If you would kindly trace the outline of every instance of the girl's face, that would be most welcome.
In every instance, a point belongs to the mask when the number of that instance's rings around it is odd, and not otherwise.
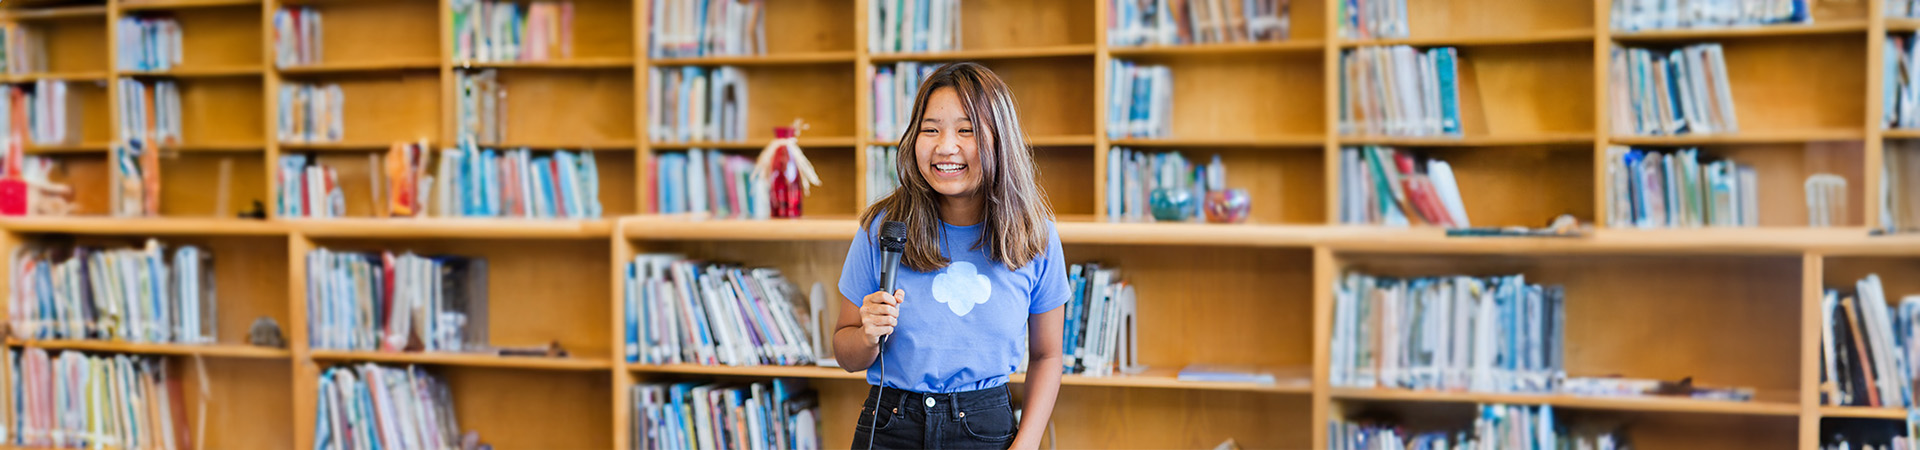
[[[982,183],[979,154],[974,133],[980,132],[966,114],[955,89],[943,86],[930,94],[921,122],[916,125],[915,160],[922,175],[936,192],[949,197],[962,197],[974,195]]]

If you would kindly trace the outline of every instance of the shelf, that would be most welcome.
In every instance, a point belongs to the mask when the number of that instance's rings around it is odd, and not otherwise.
[[[1846,129],[1834,129],[1830,130],[1811,130],[1787,132],[1747,132],[1731,134],[1661,136],[1631,136],[1619,135],[1609,138],[1610,143],[1624,145],[1683,146],[1734,144],[1791,143],[1862,140],[1866,137],[1862,130]]]
[[[1250,138],[1196,138],[1186,139],[1178,138],[1156,139],[1120,139],[1111,141],[1111,145],[1133,147],[1312,147],[1319,148],[1327,142],[1319,136],[1286,136],[1284,137]]]
[[[1868,22],[1853,20],[1806,24],[1753,26],[1739,27],[1655,30],[1627,32],[1617,32],[1611,36],[1615,41],[1628,42],[1687,41],[1695,40],[1815,35],[1865,33],[1868,29]]]
[[[1059,46],[979,50],[964,50],[940,52],[888,53],[870,55],[874,63],[904,61],[988,60],[1090,56],[1095,55],[1095,47],[1091,45],[1063,45]]]
[[[1392,389],[1332,388],[1333,399],[1380,401],[1548,405],[1570,409],[1700,413],[1783,416],[1797,416],[1800,412],[1799,405],[1786,403],[1717,401],[1670,397],[1596,397],[1558,394],[1513,394],[1419,391]]]
[[[855,53],[846,51],[829,52],[778,53],[755,55],[732,55],[679,58],[666,58],[652,59],[647,62],[651,66],[717,66],[721,65],[742,66],[812,65],[818,64],[853,63],[856,59]]]
[[[129,0],[121,2],[120,6],[123,11],[158,10],[168,10],[198,8],[257,6],[261,5],[261,0],[161,0],[139,1]]]
[[[310,354],[315,361],[365,362],[451,366],[507,368],[544,370],[606,370],[613,367],[610,361],[605,359],[527,357],[511,357],[472,353],[375,352],[353,351],[314,350]]]
[[[440,63],[430,59],[410,60],[338,62],[294,66],[279,67],[278,71],[283,74],[290,75],[316,75],[349,73],[402,71],[417,70],[435,70],[440,67]]]
[[[1886,29],[1890,32],[1908,32],[1920,30],[1920,19],[1910,18],[1888,18],[1886,21]]]
[[[1031,136],[1027,144],[1031,147],[1055,147],[1078,146],[1090,146],[1094,145],[1096,141],[1095,136],[1091,135],[1049,135],[1047,136]],[[876,145],[893,145],[897,143],[889,142],[885,144],[880,144],[876,143]]]
[[[1338,41],[1338,45],[1342,48],[1403,45],[1425,47],[1451,46],[1458,47],[1487,46],[1532,45],[1558,44],[1591,42],[1596,36],[1592,29],[1577,29],[1542,32],[1528,35],[1496,36],[1459,36],[1407,38],[1367,40],[1362,41],[1344,40]]]
[[[1477,147],[1575,145],[1591,145],[1595,139],[1594,135],[1581,133],[1557,133],[1547,134],[1511,136],[1465,136],[1453,137],[1445,136],[1423,137],[1375,136],[1341,136],[1337,138],[1338,145],[1368,145],[1422,147]]]
[[[395,142],[348,141],[340,142],[302,143],[281,142],[279,146],[283,153],[290,152],[349,152],[372,151],[385,151],[392,148]],[[428,146],[434,145],[429,141]]]
[[[70,153],[103,153],[108,151],[111,145],[107,143],[81,143],[75,144],[48,145],[44,146],[28,144],[24,147],[24,153],[31,154]]]
[[[1821,416],[1831,418],[1855,418],[1901,420],[1907,419],[1907,410],[1898,408],[1851,407],[1843,406],[1823,406],[1818,409]]]
[[[25,217],[0,219],[0,229],[14,232],[66,234],[117,235],[251,235],[265,236],[283,235],[287,234],[285,226],[263,221],[232,219],[197,218],[120,218],[101,216],[85,217]]]
[[[518,141],[510,140],[506,142],[491,144],[478,144],[478,147],[485,148],[514,149],[520,148],[541,149],[558,149],[575,150],[588,149],[605,151],[611,149],[617,150],[622,149],[632,149],[636,147],[636,142],[629,140],[613,141],[593,143],[569,142]]]
[[[115,341],[59,340],[36,340],[20,341],[8,337],[7,342],[9,346],[54,349],[137,354],[197,356],[268,359],[287,358],[292,354],[288,350],[235,344],[172,344],[138,343]]]
[[[186,143],[175,147],[178,151],[187,152],[232,153],[259,152],[266,148],[265,143],[238,142],[225,142],[223,143]]]
[[[633,59],[623,58],[578,58],[569,60],[529,61],[489,62],[461,61],[453,62],[454,68],[467,69],[486,69],[490,68],[507,69],[542,69],[565,70],[570,69],[591,70],[631,68],[635,65]]]
[[[1062,386],[1087,386],[1239,391],[1248,392],[1307,393],[1311,391],[1310,385],[1304,378],[1275,384],[1178,381],[1176,369],[1151,369],[1139,375],[1115,375],[1103,377],[1093,377],[1069,374],[1062,377]],[[738,366],[683,364],[658,365],[628,364],[628,370],[638,373],[661,373],[724,376],[805,378],[816,379],[867,380],[866,371],[848,372],[840,368],[813,366]],[[1010,383],[1023,383],[1026,374],[1015,373],[1008,378]]]
[[[254,66],[252,67],[224,67],[202,68],[180,68],[162,71],[120,71],[119,75],[141,77],[199,78],[234,78],[260,76],[264,74],[264,68]]]
[[[772,138],[760,140],[719,142],[715,141],[677,142],[656,142],[649,144],[649,148],[667,150],[690,149],[694,148],[707,149],[763,149]],[[850,137],[825,137],[815,138],[801,137],[798,144],[803,148],[830,147],[851,147],[856,145],[857,139]]]
[[[31,8],[7,8],[0,11],[0,20],[44,20],[99,17],[104,20],[108,11],[107,6],[101,5],[99,6],[82,6]]]
[[[667,364],[661,365],[628,363],[627,367],[630,371],[638,373],[660,373],[760,377],[866,380],[866,372],[848,372],[838,367],[808,366],[738,366],[687,364]]]
[[[35,73],[6,75],[3,81],[11,83],[24,83],[45,80],[76,81],[94,81],[105,82],[111,77],[105,72],[49,72],[47,73]]]
[[[334,238],[511,238],[576,239],[605,238],[611,235],[613,220],[518,219],[506,218],[394,218],[290,219],[277,220],[288,228],[311,237]]]
[[[1882,138],[1901,139],[1909,139],[1920,138],[1920,129],[1887,129],[1882,131]]]
[[[1109,53],[1114,57],[1173,56],[1194,55],[1249,55],[1303,53],[1313,53],[1323,51],[1327,42],[1319,40],[1288,40],[1286,41],[1234,43],[1213,44],[1131,46],[1110,48]]]

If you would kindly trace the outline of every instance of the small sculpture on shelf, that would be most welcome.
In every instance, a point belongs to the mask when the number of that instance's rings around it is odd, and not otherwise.
[[[1251,201],[1249,193],[1244,189],[1227,189],[1225,167],[1217,153],[1206,168],[1205,184],[1207,191],[1204,210],[1208,221],[1214,223],[1240,223],[1246,220],[1250,212]]]
[[[276,348],[286,348],[286,343],[280,325],[271,318],[263,316],[257,319],[250,327],[248,342],[253,346]]]
[[[819,177],[798,144],[797,137],[807,126],[803,121],[796,119],[790,127],[775,127],[775,139],[766,146],[755,162],[755,187],[766,186],[768,209],[757,211],[759,217],[796,218],[802,216],[802,199],[811,192],[809,187],[822,184]]]

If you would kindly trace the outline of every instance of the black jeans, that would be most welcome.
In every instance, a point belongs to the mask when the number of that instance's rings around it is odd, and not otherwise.
[[[879,387],[871,387],[856,426],[852,449],[866,449],[871,438],[872,449],[1004,449],[1010,447],[1017,430],[1017,422],[1012,411],[1009,394],[1005,386],[948,394],[927,394],[886,388],[883,397],[877,396]],[[876,402],[880,413],[875,419]]]

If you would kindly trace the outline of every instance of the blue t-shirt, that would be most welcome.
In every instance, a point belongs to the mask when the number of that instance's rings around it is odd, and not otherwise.
[[[899,322],[882,351],[887,387],[925,393],[953,393],[1003,386],[1023,361],[1029,315],[1047,312],[1064,305],[1071,297],[1058,236],[1051,221],[1047,221],[1047,250],[1018,270],[1011,270],[990,258],[986,248],[970,250],[983,231],[983,225],[957,226],[942,223],[941,253],[951,261],[947,267],[928,273],[915,271],[902,263],[896,271],[896,288],[907,292],[899,313]],[[880,290],[880,252],[873,238],[884,218],[859,231],[848,249],[839,289],[858,308],[866,296]],[[877,364],[867,370],[868,383],[877,385],[882,382]]]

